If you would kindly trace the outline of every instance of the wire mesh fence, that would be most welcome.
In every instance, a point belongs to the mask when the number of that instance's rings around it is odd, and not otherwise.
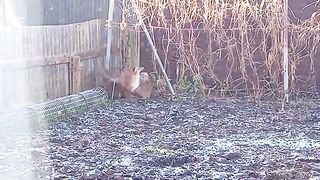
[[[34,105],[14,111],[0,115],[0,126],[4,129],[11,127],[26,129],[26,126],[35,128],[36,127],[42,127],[45,123],[50,122],[61,119],[65,119],[89,111],[106,104],[108,99],[107,93],[105,89],[99,87],[93,89],[82,92],[72,95],[60,98],[50,101]]]

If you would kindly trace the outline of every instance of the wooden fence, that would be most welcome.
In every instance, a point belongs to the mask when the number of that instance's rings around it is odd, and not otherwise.
[[[97,68],[105,67],[104,63],[106,51],[106,40],[105,21],[97,19],[81,23],[65,25],[51,26],[44,26],[0,27],[0,67],[0,107],[5,107],[29,104],[52,99],[96,87],[98,84],[95,74]],[[133,35],[133,39],[137,39],[133,33],[124,33],[131,30],[121,32],[115,27],[114,32],[114,39],[111,51],[111,61],[108,66],[115,71],[119,71],[122,65],[122,60],[125,56],[120,52],[126,52],[121,44],[127,38],[128,34]]]

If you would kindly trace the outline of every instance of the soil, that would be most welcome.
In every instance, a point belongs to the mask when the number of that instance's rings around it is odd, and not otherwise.
[[[266,102],[254,103],[244,99],[220,99],[185,96],[175,100],[157,99],[143,101],[131,99],[118,100],[98,109],[70,119],[63,119],[52,123],[45,128],[30,132],[24,132],[6,131],[0,143],[0,175],[12,179],[19,177],[34,179],[320,179],[320,106],[314,102],[292,103],[285,111],[281,111],[281,105],[274,102]]]

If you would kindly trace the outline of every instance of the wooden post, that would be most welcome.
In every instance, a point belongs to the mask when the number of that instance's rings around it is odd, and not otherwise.
[[[108,27],[107,39],[106,56],[105,65],[106,69],[109,69],[110,65],[111,51],[112,35],[112,26],[113,20],[114,8],[115,4],[114,1],[116,0],[109,0],[108,18],[107,29]]]
[[[69,64],[69,94],[73,94],[77,93],[81,91],[81,78],[82,62],[81,58],[79,56],[75,56],[71,58],[71,62]]]
[[[284,0],[284,22],[283,39],[284,44],[283,55],[283,69],[284,91],[285,95],[284,98],[287,103],[289,102],[289,63],[288,46],[288,0]]]
[[[122,66],[129,67],[140,66],[139,50],[138,45],[138,38],[140,33],[134,28],[132,28],[126,25],[127,23],[130,24],[134,24],[136,21],[136,16],[132,16],[132,14],[130,13],[134,13],[133,11],[126,6],[129,2],[129,0],[121,0],[124,5],[122,12],[121,23],[122,21],[123,26],[120,26],[121,50],[122,58]],[[126,18],[129,17],[131,18]]]

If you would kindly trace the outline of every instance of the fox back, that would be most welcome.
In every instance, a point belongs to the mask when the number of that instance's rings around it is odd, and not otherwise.
[[[136,92],[141,98],[146,99],[150,98],[152,94],[153,86],[151,81],[147,72],[144,72],[140,74],[140,85],[136,90]]]

